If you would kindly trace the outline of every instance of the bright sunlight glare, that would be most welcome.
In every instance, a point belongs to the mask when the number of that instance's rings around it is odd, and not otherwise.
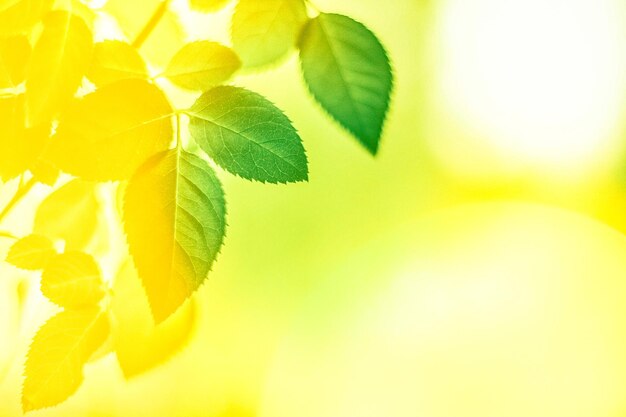
[[[625,88],[626,61],[623,40],[625,36],[622,5],[617,0],[448,0],[440,13],[440,86],[444,105],[465,129],[475,132],[503,160],[516,159],[525,163],[551,168],[578,167],[616,153],[615,147]]]

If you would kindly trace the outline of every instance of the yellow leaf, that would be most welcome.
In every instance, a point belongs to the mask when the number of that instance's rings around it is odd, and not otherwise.
[[[204,41],[197,41],[185,45],[171,60],[164,74],[172,83],[184,88],[203,92],[228,80],[241,66],[241,62],[237,56],[231,49],[216,42]]]
[[[24,412],[53,406],[63,401],[76,392],[83,379],[83,366],[89,358],[106,339],[109,333],[109,325],[106,315],[98,309],[88,309],[84,310],[69,310],[61,312],[44,324],[35,336],[29,350],[24,372],[25,378],[22,393],[22,404]]]
[[[15,87],[25,80],[26,67],[29,61],[31,53],[31,47],[26,36],[15,36],[0,40],[0,88],[8,88]]]
[[[71,251],[54,256],[43,271],[41,281],[41,291],[49,300],[62,307],[75,309],[95,306],[104,297],[104,287],[99,266],[92,256],[78,251]]]
[[[142,57],[138,54],[137,50],[129,44],[125,42],[109,40],[95,44],[93,60],[91,67],[88,73],[88,77],[92,82],[98,86],[109,84],[116,81],[126,79],[137,78],[144,79],[148,78],[148,71]]]
[[[0,37],[11,36],[24,33],[31,29],[51,8],[54,0],[8,0],[3,2],[0,14]]]
[[[42,153],[48,141],[50,126],[45,124],[29,129],[25,128],[24,95],[0,98],[0,176],[4,181],[14,178],[28,169]]]
[[[44,236],[36,235],[30,235],[17,241],[10,249],[6,259],[7,262],[19,268],[32,271],[44,269],[48,263],[56,254],[53,242]]]
[[[55,185],[60,175],[60,171],[53,164],[48,161],[43,157],[39,157],[30,167],[30,171],[36,180],[43,184],[51,186]]]
[[[73,180],[52,193],[42,202],[37,210],[34,223],[34,232],[55,239],[63,239],[67,247],[73,249],[81,249],[86,247],[92,239],[98,223],[98,214],[100,207],[96,193],[96,184],[80,180]]]
[[[282,58],[289,52],[295,48],[301,30],[307,20],[306,7],[303,0],[240,0],[233,16],[231,35],[234,48],[242,60],[245,67],[261,67],[273,63]]]
[[[63,171],[82,178],[97,181],[119,180],[129,178],[140,165],[153,154],[168,148],[173,138],[172,119],[173,110],[162,91],[154,85],[144,80],[131,79],[118,81],[103,87],[75,102],[62,117],[55,137],[49,151],[50,160]]]
[[[214,12],[219,10],[226,6],[231,0],[189,0],[189,5],[192,10],[203,12]]]
[[[44,18],[44,29],[33,50],[31,61],[26,79],[26,101],[27,125],[34,126],[52,119],[69,103],[79,87],[91,61],[92,47],[92,35],[84,21],[79,17],[63,11],[53,11]]]
[[[111,305],[112,317],[111,321],[114,347],[121,368],[126,378],[132,377],[147,371],[164,362],[185,345],[191,336],[196,320],[196,308],[194,298],[185,304],[174,314],[157,326],[153,320],[147,298],[138,276],[132,260],[128,259],[122,266],[115,280]]]

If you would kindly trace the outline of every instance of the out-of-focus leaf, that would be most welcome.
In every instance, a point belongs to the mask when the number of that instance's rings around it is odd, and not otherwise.
[[[110,331],[107,316],[97,308],[78,310],[67,310],[60,313],[44,324],[35,336],[29,350],[24,372],[25,378],[22,393],[22,404],[24,412],[53,406],[63,401],[76,392],[83,379],[83,367],[89,358],[107,338]]]
[[[51,145],[49,153],[50,160],[63,171],[88,180],[103,181],[128,179],[139,166],[152,155],[168,148],[173,138],[172,119],[173,110],[163,92],[156,86],[144,80],[130,79],[120,81],[107,85],[75,102],[62,117],[55,137]]]
[[[69,249],[83,249],[91,242],[98,223],[98,213],[100,209],[97,197],[95,184],[80,180],[73,180],[52,193],[41,203],[37,210],[34,223],[34,232],[55,239],[63,239]]]
[[[230,79],[235,72],[241,67],[241,62],[235,53],[229,48],[218,43],[207,41],[197,41],[185,45],[171,60],[164,74],[170,81],[179,86],[190,90],[205,91]]]
[[[99,266],[93,257],[82,252],[70,251],[65,253],[54,256],[47,265],[42,274],[41,283],[41,291],[49,300],[62,307],[73,309],[78,309],[86,307],[94,307],[104,297],[104,287]]]
[[[30,30],[52,7],[54,0],[9,0],[4,2],[2,8],[0,8],[0,37],[6,37],[24,33]]]
[[[226,6],[232,0],[189,0],[189,5],[191,9],[196,11],[208,13],[209,12],[214,12],[219,10]]]
[[[44,269],[48,263],[56,254],[53,242],[46,237],[38,235],[30,235],[15,242],[10,249],[6,259],[7,262],[19,268],[34,271]]]
[[[306,7],[303,0],[240,0],[233,16],[231,35],[234,48],[242,60],[245,67],[258,67],[270,64],[282,58],[296,46],[299,34],[307,19]]]
[[[207,162],[194,155],[181,150],[170,150],[156,155],[143,165],[133,177],[127,186],[124,208],[124,224],[130,251],[147,294],[155,321],[159,323],[165,320],[181,306],[205,280],[223,242],[225,230],[225,204],[223,192],[219,181]]]
[[[54,186],[58,180],[60,173],[59,169],[57,168],[44,157],[39,157],[30,167],[30,171],[36,180],[43,184],[50,186]]]
[[[167,64],[170,57],[184,45],[186,35],[179,18],[174,12],[167,10],[159,23],[146,41],[141,47],[141,52],[147,61],[153,64],[164,68]],[[137,37],[154,12],[161,6],[162,0],[148,0],[136,1],[128,0],[108,0],[103,10],[116,18],[120,26],[126,35],[127,40],[132,43]]]
[[[92,47],[92,35],[84,21],[79,17],[63,11],[53,11],[44,18],[44,29],[34,48],[26,79],[26,110],[28,126],[35,126],[52,119],[69,103],[79,87],[91,61]]]
[[[133,78],[146,79],[149,77],[145,62],[136,49],[126,42],[109,40],[95,44],[92,64],[88,73],[88,77],[95,85],[100,86],[120,80]]]
[[[362,24],[342,15],[322,13],[306,25],[300,40],[301,62],[304,78],[312,94],[327,112],[357,138],[366,149],[373,154],[377,153],[383,126],[388,109],[393,82],[392,70],[385,50],[374,34]]]
[[[0,88],[9,88],[17,86],[25,80],[26,72],[26,68],[30,58],[31,52],[31,48],[30,44],[25,36],[16,36],[0,40]]]
[[[308,176],[307,159],[300,137],[288,118],[276,107],[261,95],[238,87],[217,87],[202,95],[189,110],[191,135],[200,147],[218,164],[229,171],[244,178],[273,183],[297,182],[307,180]]]
[[[195,301],[193,297],[176,312],[166,320],[157,326],[152,317],[148,300],[132,260],[128,259],[122,266],[115,279],[111,307],[112,316],[111,323],[113,338],[113,344],[121,369],[127,379],[145,372],[166,361],[186,344],[190,337],[196,321],[196,312]]]

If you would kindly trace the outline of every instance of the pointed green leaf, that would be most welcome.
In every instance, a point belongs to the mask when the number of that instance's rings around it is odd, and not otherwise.
[[[62,402],[76,392],[83,379],[83,367],[93,353],[102,345],[109,335],[109,325],[106,314],[98,309],[65,310],[52,318],[41,327],[35,336],[28,353],[24,371],[25,378],[22,393],[22,405],[24,412],[53,406]]]
[[[71,100],[79,87],[91,61],[92,46],[92,34],[83,20],[79,17],[63,11],[53,11],[47,15],[44,21],[44,29],[34,48],[26,79],[26,102],[27,124],[32,127],[53,119]]]
[[[241,62],[235,53],[229,48],[218,43],[207,41],[197,41],[185,45],[171,60],[164,74],[171,82],[179,86],[190,90],[205,91],[230,79],[235,72],[241,67]]]
[[[136,78],[145,79],[149,77],[147,68],[144,61],[135,48],[125,42],[113,40],[107,40],[107,41],[96,43],[94,47],[93,59],[87,76],[92,82],[98,86],[112,83],[119,80]]]
[[[30,235],[21,239],[14,243],[10,249],[6,259],[7,262],[19,268],[34,271],[44,269],[48,263],[56,254],[53,242],[49,239],[43,236],[37,235]]]
[[[288,118],[269,101],[259,94],[238,87],[217,87],[203,94],[189,110],[191,135],[197,143],[214,161],[227,170],[244,178],[273,183],[297,182],[308,179],[307,159],[300,137]]]
[[[221,9],[227,5],[231,0],[189,0],[189,5],[191,9],[196,11],[208,13],[209,12],[215,12]]]
[[[109,84],[78,100],[62,115],[56,135],[48,153],[50,160],[62,170],[73,175],[89,180],[102,181],[128,179],[139,166],[149,157],[168,148],[173,138],[172,117],[173,111],[163,92],[156,86],[144,80],[130,79]]]
[[[65,241],[66,247],[73,249],[83,249],[91,242],[97,226],[100,206],[97,198],[95,184],[80,180],[73,180],[50,194],[39,206],[36,213],[34,223],[34,233],[54,239],[61,239]]]
[[[7,88],[16,87],[25,80],[27,65],[30,59],[31,51],[31,47],[28,39],[24,36],[14,36],[16,37],[5,38],[0,40],[0,88]]]
[[[389,105],[393,81],[391,67],[385,50],[374,34],[364,26],[348,17],[335,14],[321,14],[316,18],[310,21],[303,31],[300,41],[302,71],[306,82],[312,94],[325,110],[360,141],[372,154],[376,154]]]
[[[306,7],[303,0],[240,0],[233,16],[231,32],[233,47],[243,61],[245,67],[258,67],[270,64],[282,58],[296,46],[299,34],[307,19]]]
[[[104,287],[99,266],[92,256],[78,251],[69,251],[52,258],[42,273],[41,284],[41,291],[49,300],[62,307],[76,309],[95,306],[104,297]]]
[[[222,189],[219,181],[207,162],[194,155],[181,150],[170,150],[154,156],[143,165],[133,177],[127,186],[124,208],[124,224],[130,251],[147,294],[155,321],[159,324],[177,310],[180,306],[205,280],[222,244],[225,232],[225,203]]]

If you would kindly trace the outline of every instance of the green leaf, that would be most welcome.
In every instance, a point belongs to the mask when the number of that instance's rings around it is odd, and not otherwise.
[[[197,312],[194,298],[192,298],[166,320],[158,325],[155,325],[148,300],[131,258],[129,258],[121,267],[115,279],[111,304],[113,345],[119,363],[124,375],[128,379],[150,370],[166,361],[187,343],[192,333],[197,320]]]
[[[234,49],[242,59],[245,67],[261,67],[272,63],[282,58],[296,46],[299,34],[307,19],[306,7],[303,0],[240,0],[233,16],[231,32],[231,37]]]
[[[77,391],[83,379],[83,367],[91,355],[102,345],[109,335],[109,326],[106,314],[97,309],[84,309],[63,311],[52,318],[41,327],[35,336],[28,353],[24,371],[25,378],[22,393],[22,405],[24,412],[53,406],[62,402]]]
[[[119,80],[136,78],[145,79],[149,77],[147,68],[144,61],[135,48],[125,42],[113,40],[107,40],[107,41],[96,43],[94,47],[93,60],[87,76],[96,86],[101,86],[112,83]]]
[[[37,235],[30,235],[15,242],[10,249],[6,259],[7,262],[21,269],[33,271],[44,269],[48,263],[56,254],[53,242],[49,239],[43,236]]]
[[[97,227],[100,205],[97,198],[95,184],[79,180],[73,180],[50,194],[39,206],[36,213],[34,223],[34,233],[46,236],[53,239],[61,239],[65,241],[66,247],[73,249],[81,249],[86,247],[91,241]]]
[[[269,101],[259,94],[238,87],[217,87],[203,94],[194,104],[188,112],[190,119],[190,131],[197,144],[218,164],[232,173],[244,178],[273,183],[279,183],[304,181],[308,179],[307,159],[300,137],[288,118]]]
[[[13,36],[19,34],[23,34],[30,30],[52,7],[54,0],[9,0],[3,2],[0,13],[0,37],[4,37]]]
[[[76,101],[61,118],[56,135],[48,153],[50,160],[63,171],[87,180],[102,181],[128,179],[139,166],[152,155],[168,148],[173,138],[172,118],[173,110],[163,92],[156,86],[144,80],[131,79],[120,81],[107,85]]]
[[[374,34],[363,25],[345,16],[334,14],[322,14],[310,21],[303,31],[300,41],[302,71],[306,82],[312,94],[326,111],[357,138],[373,155],[377,152],[384,122],[387,114],[393,82],[391,67],[385,50]]]
[[[104,297],[104,287],[99,266],[92,256],[78,251],[71,251],[59,254],[52,258],[42,273],[41,284],[41,291],[49,300],[62,307],[73,309],[97,306],[97,303]]]
[[[197,41],[185,45],[171,60],[164,74],[171,82],[179,86],[190,90],[205,91],[230,79],[235,72],[241,67],[241,62],[235,53],[229,48],[215,42],[205,41]]]
[[[162,322],[179,308],[183,303],[201,284],[206,278],[223,242],[225,231],[225,204],[223,192],[219,181],[207,162],[194,155],[181,150],[169,150],[153,157],[142,166],[129,182],[126,192],[124,208],[124,224],[130,251],[146,291],[156,323]]]
[[[221,9],[227,5],[231,0],[189,0],[189,5],[191,9],[196,11],[208,13],[209,12],[215,12]]]
[[[34,48],[26,79],[26,110],[28,126],[36,126],[43,122],[51,121],[69,103],[78,89],[91,61],[92,47],[92,34],[83,20],[79,17],[63,11],[53,11],[44,18],[44,29]]]
[[[31,47],[28,39],[24,36],[14,36],[16,37],[5,38],[0,40],[0,88],[10,88],[15,87],[22,83],[25,79],[27,65],[30,59],[31,51]]]

